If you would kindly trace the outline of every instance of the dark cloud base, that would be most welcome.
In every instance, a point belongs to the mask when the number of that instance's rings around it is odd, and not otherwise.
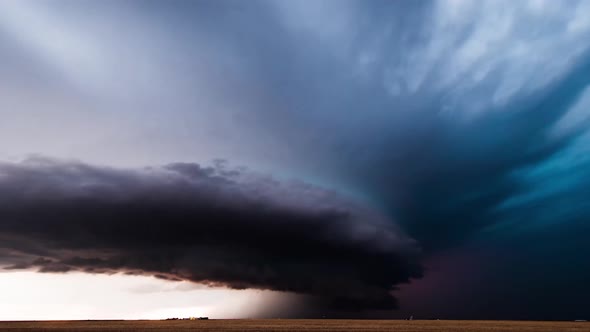
[[[143,274],[169,280],[185,280],[237,289],[251,288],[277,290],[309,295],[337,309],[391,309],[398,305],[391,292],[399,284],[421,276],[417,245],[388,220],[372,210],[329,191],[300,182],[283,182],[243,170],[228,169],[222,162],[212,167],[202,167],[196,164],[172,164],[164,167],[124,170],[37,158],[18,163],[0,163],[0,195],[5,198],[0,202],[0,262],[8,269],[38,268],[41,272],[85,271],[91,273],[114,273]]]

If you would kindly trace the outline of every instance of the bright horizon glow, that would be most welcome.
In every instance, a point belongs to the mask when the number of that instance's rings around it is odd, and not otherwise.
[[[31,271],[0,272],[0,320],[75,320],[98,319],[163,319],[173,317],[207,316],[214,318],[246,318],[255,314],[267,299],[275,296],[276,292],[256,290],[231,290],[220,288],[210,288],[188,282],[172,282],[146,276],[111,275],[78,273],[56,274],[48,274]]]

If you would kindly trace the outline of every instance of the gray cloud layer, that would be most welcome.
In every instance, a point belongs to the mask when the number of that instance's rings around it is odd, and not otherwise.
[[[590,73],[590,0],[356,1],[339,0],[201,1],[107,1],[92,3],[65,1],[0,1],[0,73],[8,79],[0,81],[0,153],[10,156],[33,152],[111,165],[148,165],[222,157],[276,174],[287,174],[365,197],[394,220],[431,255],[452,248],[469,252],[479,245],[493,253],[478,260],[490,266],[503,266],[497,282],[490,277],[482,288],[466,291],[470,309],[480,300],[480,313],[512,314],[507,302],[514,303],[514,311],[538,320],[548,305],[538,305],[539,292],[533,290],[502,297],[505,288],[521,289],[533,279],[551,286],[543,294],[556,300],[573,288],[584,299],[589,287],[561,280],[570,274],[586,280],[590,270],[585,254],[588,217]],[[268,221],[270,231],[311,236],[312,220],[336,220],[323,231],[361,229],[362,220],[385,220],[364,208],[351,207],[354,223],[340,214],[350,208],[334,195],[327,211],[316,204],[317,189],[309,197],[304,186],[250,179],[240,172],[236,176],[205,174],[202,178],[217,199],[241,214],[246,205],[256,203],[270,213],[289,216],[284,232],[276,223]],[[122,180],[101,176],[97,190],[116,200],[119,187],[151,204],[156,204],[141,195],[139,185],[164,186],[164,174],[184,173],[172,168],[126,172],[98,168]],[[74,176],[66,162],[45,168],[47,176],[32,183],[43,183],[65,171],[74,188],[52,180],[58,197],[80,199],[74,190],[87,175]],[[69,230],[63,223],[60,233],[89,232],[93,237],[77,236],[90,244],[100,229],[94,218],[113,208],[113,200],[99,201],[105,208],[95,209],[79,203],[90,224]],[[64,214],[65,221],[79,210],[40,201],[26,207],[31,216]],[[358,250],[362,257],[371,246],[360,245],[355,235],[336,233],[324,243]],[[23,247],[17,236],[58,237],[58,228],[45,227],[15,234],[3,242]],[[54,259],[36,262],[46,270],[80,267]],[[562,318],[577,307],[571,296],[561,298]],[[138,219],[133,205],[112,212]],[[354,259],[346,262],[361,269],[372,260]],[[29,257],[35,249],[43,256],[48,248],[29,244]],[[182,203],[187,192],[170,189]],[[534,268],[523,268],[519,260],[538,263]],[[148,236],[144,229],[119,232]],[[12,264],[24,264],[18,255],[10,254]],[[330,257],[335,251],[314,244]],[[242,238],[232,235],[237,247],[242,248]],[[267,220],[268,215],[257,210],[256,218]],[[466,313],[470,310],[448,307],[449,311]],[[435,302],[421,301],[420,308]],[[341,268],[343,257],[333,264]],[[11,228],[26,227],[12,222]]]
[[[302,183],[280,181],[241,170],[229,169],[221,162],[214,167],[202,167],[196,164],[172,164],[162,167],[137,170],[124,170],[36,158],[20,163],[0,163],[0,215],[1,261],[10,269],[38,268],[42,272],[61,272],[79,270],[96,273],[115,273],[148,274],[171,280],[186,280],[235,288],[258,288],[292,292],[314,296],[334,307],[355,309],[396,307],[396,302],[391,293],[395,286],[421,274],[416,244],[382,216],[335,193]]]

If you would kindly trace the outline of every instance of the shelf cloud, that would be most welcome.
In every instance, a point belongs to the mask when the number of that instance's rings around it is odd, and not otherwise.
[[[252,288],[276,290],[309,295],[335,308],[357,309],[396,308],[396,300],[390,292],[399,284],[421,276],[418,244],[380,214],[335,192],[300,182],[278,180],[242,169],[231,169],[222,160],[209,167],[186,163],[180,163],[134,170],[94,166],[77,162],[67,162],[41,158],[34,158],[18,163],[0,164],[0,189],[3,199],[0,205],[0,235],[3,245],[0,258],[6,269],[37,269],[41,272],[83,271],[93,273],[112,273],[143,274],[169,280],[185,280],[237,289]]]

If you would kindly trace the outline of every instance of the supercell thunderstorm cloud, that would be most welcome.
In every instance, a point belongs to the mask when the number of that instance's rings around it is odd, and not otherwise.
[[[0,209],[2,241],[10,248],[2,259],[14,262],[7,269],[38,267],[40,272],[62,272],[77,270],[98,273],[126,272],[132,274],[150,273],[164,279],[193,281],[236,288],[259,288],[293,292],[318,296],[335,307],[388,309],[397,306],[390,292],[393,285],[420,276],[421,270],[416,262],[417,250],[416,244],[384,218],[344,200],[333,193],[300,183],[281,183],[270,178],[218,167],[203,168],[196,164],[177,164],[137,171],[127,171],[35,159],[19,164],[0,164],[0,184],[3,200]]]
[[[590,259],[590,17],[590,0],[526,0],[356,1],[349,0],[157,1],[9,1],[0,2],[0,263],[7,274],[23,270],[40,271],[40,275],[73,273],[146,275],[232,289],[261,289],[303,295],[309,308],[303,316],[346,313],[357,316],[457,318],[572,319],[590,316]]]

